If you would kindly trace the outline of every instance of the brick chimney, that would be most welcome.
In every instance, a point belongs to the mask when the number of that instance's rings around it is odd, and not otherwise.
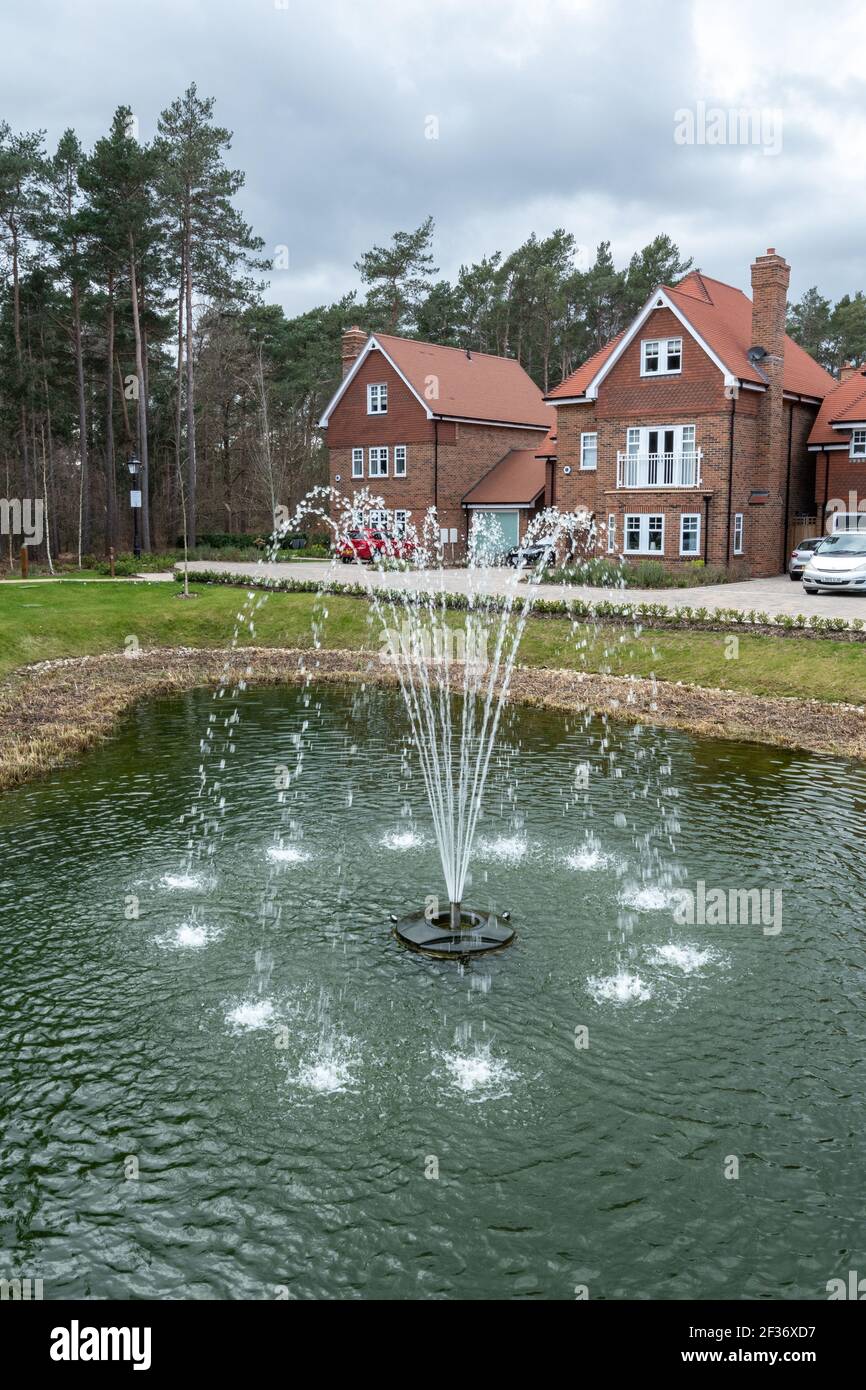
[[[359,355],[366,343],[369,335],[358,326],[353,326],[343,331],[341,343],[342,373],[344,378],[352,368]]]
[[[790,268],[784,258],[776,253],[775,248],[769,248],[765,254],[757,257],[751,268],[752,302],[752,346],[763,349],[766,355],[757,360],[758,369],[767,379],[767,389],[760,399],[757,427],[757,484],[770,490],[768,513],[783,509],[787,470],[787,439],[784,416],[783,389],[787,300]]]
[[[787,293],[790,277],[790,268],[784,258],[776,253],[775,248],[769,248],[765,255],[757,257],[751,268],[752,300],[752,345],[764,348],[768,354],[784,359],[784,346],[786,326]]]
[[[840,385],[856,374],[860,369],[856,364],[849,362],[845,362],[841,368],[839,377]]]

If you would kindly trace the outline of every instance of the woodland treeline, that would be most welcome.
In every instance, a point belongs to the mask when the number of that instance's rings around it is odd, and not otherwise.
[[[362,254],[355,266],[364,290],[291,318],[263,298],[270,261],[236,205],[245,175],[230,167],[231,132],[216,124],[213,99],[200,97],[194,84],[161,114],[153,142],[140,141],[131,109],[119,107],[105,135],[87,152],[70,128],[51,151],[42,132],[17,132],[0,120],[0,497],[44,500],[51,553],[83,556],[130,548],[127,459],[139,458],[142,489],[141,534],[144,549],[174,548],[185,530],[190,546],[214,532],[242,535],[266,530],[276,504],[293,507],[310,487],[327,477],[317,420],[340,378],[340,334],[349,324],[517,357],[542,388],[551,388],[624,326],[657,283],[673,283],[693,265],[667,235],[660,235],[618,268],[605,241],[590,260],[563,228],[462,268],[452,284],[433,262],[433,219]],[[791,334],[830,369],[866,358],[866,301],[860,292],[833,304],[813,288],[790,311]],[[6,561],[13,559],[13,537],[1,538]]]

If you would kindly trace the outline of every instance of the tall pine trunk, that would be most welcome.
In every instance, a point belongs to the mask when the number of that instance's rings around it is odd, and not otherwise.
[[[138,440],[140,467],[141,509],[141,544],[144,552],[150,552],[149,484],[146,379],[144,368],[142,337],[139,309],[134,239],[130,233],[129,240],[130,264],[130,281],[135,349],[136,374],[138,386]]]
[[[115,328],[114,275],[109,272],[106,325],[105,412],[105,464],[106,486],[106,533],[107,547],[117,549],[118,539],[117,477],[115,454],[114,423],[114,348]]]
[[[90,539],[90,521],[86,400],[79,291],[77,285],[73,285],[72,294],[73,318],[73,335],[76,372],[79,433],[79,456],[80,460],[79,493],[78,559],[81,568],[83,553],[87,551]]]
[[[197,498],[196,494],[197,472],[194,405],[194,390],[193,335],[191,244],[191,230],[189,217],[187,215],[184,231],[184,258],[186,313],[186,398],[188,477],[186,513],[187,513],[188,547],[194,549],[196,542],[197,520]]]

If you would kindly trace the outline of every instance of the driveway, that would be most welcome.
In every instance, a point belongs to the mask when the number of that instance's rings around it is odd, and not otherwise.
[[[540,583],[537,588],[538,597],[566,599],[578,597],[589,602],[618,601],[633,603],[663,603],[669,607],[735,608],[746,612],[754,610],[776,616],[818,615],[866,620],[866,596],[851,594],[808,595],[786,576],[682,589],[638,589],[616,590],[597,587]],[[424,572],[379,572],[367,566],[333,566],[324,559],[292,562],[258,563],[203,561],[190,562],[190,573],[220,571],[244,577],[268,577],[320,581],[328,577],[338,583],[376,585],[394,589],[401,587],[422,588],[430,579]],[[469,583],[466,569],[455,568],[441,571],[443,587],[450,592],[465,592]],[[505,592],[509,583],[509,571],[494,569],[490,575],[490,587],[496,592]]]

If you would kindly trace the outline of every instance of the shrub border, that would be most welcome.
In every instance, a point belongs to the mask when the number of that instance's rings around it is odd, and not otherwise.
[[[531,616],[583,619],[614,625],[628,623],[649,628],[686,631],[715,631],[748,630],[754,633],[778,636],[832,637],[836,640],[863,643],[866,639],[866,620],[859,618],[824,617],[818,614],[774,615],[759,611],[682,605],[674,608],[662,603],[633,603],[604,600],[589,601],[575,597],[571,599],[533,599]],[[349,597],[370,599],[370,589],[364,584],[283,578],[246,576],[231,572],[199,570],[189,576],[190,584],[215,585],[289,593],[326,593]],[[447,592],[441,595],[446,608],[465,612],[470,605],[466,594]],[[379,589],[378,593],[386,602],[403,600],[407,590]],[[489,601],[492,608],[501,608],[504,604],[502,597],[494,594]],[[175,582],[182,582],[183,573],[175,569]]]

